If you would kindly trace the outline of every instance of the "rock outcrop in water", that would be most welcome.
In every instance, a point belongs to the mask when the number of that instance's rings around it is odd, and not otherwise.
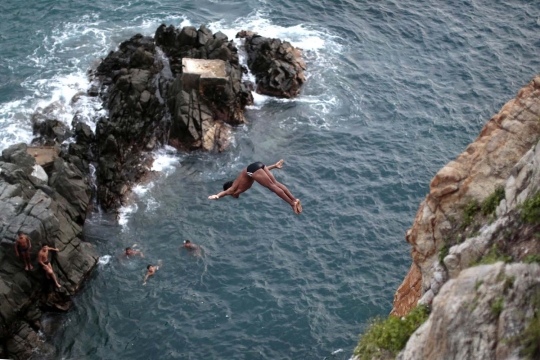
[[[43,311],[66,311],[71,303],[71,298],[80,288],[83,282],[97,262],[97,255],[91,245],[83,240],[82,231],[92,191],[88,176],[69,160],[74,155],[64,154],[66,158],[58,157],[47,167],[47,173],[36,162],[31,150],[27,150],[27,144],[18,144],[4,150],[0,159],[0,335],[0,341],[6,353],[1,356],[16,359],[27,359],[36,353],[54,355],[54,348],[43,341],[38,332],[41,328],[40,319]],[[52,256],[51,264],[62,288],[55,291],[53,282],[48,279],[35,258],[41,244],[47,244],[60,250]],[[22,231],[28,235],[32,242],[31,257],[34,269],[25,272],[23,260],[15,256],[14,243],[18,231]]]
[[[95,75],[102,85],[100,93],[109,115],[98,122],[96,133],[96,155],[99,204],[105,209],[115,209],[121,206],[133,185],[141,180],[149,172],[152,161],[151,149],[168,144],[178,149],[220,151],[228,147],[230,142],[230,126],[245,123],[244,108],[254,102],[251,93],[252,85],[242,81],[242,75],[247,71],[239,63],[238,51],[234,43],[221,32],[213,33],[203,25],[198,30],[193,27],[178,28],[162,25],[156,31],[154,38],[137,35],[120,45],[118,50],[109,54],[98,67]],[[246,49],[249,58],[248,64],[257,77],[257,91],[264,94],[281,97],[296,97],[305,79],[303,72],[305,64],[301,57],[301,51],[278,39],[268,39],[250,33],[242,32],[246,37]],[[54,124],[50,124],[44,129],[54,135]]]
[[[43,311],[67,311],[72,299],[99,260],[92,246],[83,240],[82,229],[94,196],[103,209],[117,209],[122,205],[132,186],[143,180],[151,170],[153,159],[152,151],[165,145],[185,150],[223,151],[230,143],[230,126],[245,123],[244,108],[253,102],[251,84],[242,82],[242,74],[248,71],[240,65],[237,48],[222,32],[213,33],[204,26],[179,29],[162,25],[157,30],[154,38],[137,35],[122,43],[117,51],[112,51],[91,74],[96,83],[85,93],[77,93],[70,104],[77,103],[81,98],[99,96],[108,114],[98,119],[95,134],[80,113],[75,115],[70,127],[58,118],[64,107],[61,102],[55,102],[43,109],[37,109],[32,118],[35,137],[30,148],[24,143],[3,150],[0,162],[0,358],[26,359],[37,353],[41,356],[55,357],[55,349],[43,341],[41,331],[47,332],[41,321]],[[277,73],[290,68],[272,52],[273,62],[279,65],[271,82],[286,93],[277,96],[295,96],[300,79],[304,82],[303,73],[292,78]],[[58,248],[59,252],[52,255],[52,268],[63,288],[54,289],[35,259],[41,243]],[[35,269],[25,272],[23,261],[15,257],[14,246],[17,231],[26,233],[32,242],[31,258]],[[288,44],[273,40],[271,48],[287,58],[294,54],[294,63],[305,69],[300,53]]]
[[[527,86],[520,90],[517,97],[506,104],[483,128],[477,139],[456,159],[439,171],[430,184],[430,192],[421,205],[412,228],[407,231],[406,239],[412,246],[413,265],[395,295],[392,315],[403,316],[418,304],[430,305],[432,309],[428,320],[412,334],[404,350],[398,355],[397,359],[499,359],[538,358],[540,354],[540,270],[540,258],[540,152],[540,76],[536,76]]]
[[[170,26],[161,25],[156,31],[154,38],[137,35],[122,43],[117,51],[111,52],[101,63],[94,74],[101,84],[100,96],[110,115],[99,120],[96,131],[96,148],[94,160],[97,164],[98,201],[104,209],[117,209],[123,204],[132,186],[143,179],[150,170],[152,162],[151,150],[164,145],[170,145],[178,149],[187,150],[224,151],[230,144],[230,126],[245,123],[244,108],[254,102],[251,94],[252,84],[242,81],[242,74],[248,71],[239,63],[238,51],[233,41],[221,32],[213,33],[203,25],[198,29],[189,26],[181,29]],[[296,97],[305,79],[303,72],[305,67],[300,50],[292,47],[289,43],[257,36],[250,36],[245,40],[249,58],[248,63],[258,78],[258,92],[281,97]],[[55,134],[54,124],[48,124],[43,131]]]
[[[293,47],[289,42],[278,39],[266,38],[249,31],[241,31],[235,37],[245,39],[245,48],[248,55],[248,66],[256,78],[257,86],[257,92],[261,94],[283,98],[293,98],[299,95],[302,86],[305,82],[305,76],[303,72],[306,68],[301,49]]]

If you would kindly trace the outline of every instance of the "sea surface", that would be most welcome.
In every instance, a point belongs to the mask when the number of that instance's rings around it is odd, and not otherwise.
[[[113,49],[138,32],[150,36],[161,23],[178,26],[207,24],[213,31],[221,30],[231,38],[242,28],[282,39],[304,49],[308,79],[301,95],[295,100],[275,100],[260,95],[246,113],[249,124],[234,129],[234,145],[225,154],[177,153],[165,148],[156,153],[156,179],[135,189],[134,204],[123,209],[119,218],[98,211],[90,216],[84,232],[101,257],[99,265],[67,315],[44,320],[59,322],[57,336],[47,339],[58,346],[61,359],[348,359],[369,318],[390,312],[394,293],[410,266],[409,246],[403,239],[435,173],[474,140],[485,122],[540,70],[540,7],[538,1],[444,0],[413,1],[289,0],[130,0],[0,0],[0,149],[32,138],[30,117],[35,110],[57,101],[56,117],[69,124],[76,113],[94,127],[96,115],[107,114],[98,101],[70,102],[74,95],[89,88],[86,73]],[[304,205],[300,216],[274,194],[257,185],[238,199],[206,200],[248,164],[258,160],[270,165],[283,157],[286,165],[273,173]],[[144,258],[124,259],[120,253],[129,245],[144,251]],[[141,285],[147,264],[162,264],[146,286]],[[200,255],[179,248],[186,238],[203,247]]]

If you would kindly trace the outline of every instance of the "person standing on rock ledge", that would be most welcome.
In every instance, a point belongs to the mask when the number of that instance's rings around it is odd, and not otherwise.
[[[42,266],[47,276],[47,278],[51,279],[54,281],[57,288],[60,288],[61,286],[58,282],[54,273],[52,267],[49,260],[48,259],[48,252],[49,250],[58,252],[59,250],[56,248],[52,248],[48,246],[45,244],[43,244],[41,249],[38,253],[38,261]]]
[[[34,269],[31,263],[30,252],[32,247],[30,239],[20,230],[17,234],[18,237],[15,243],[15,253],[18,258],[21,254],[25,265],[25,271]]]
[[[246,191],[252,186],[254,181],[256,181],[263,186],[274,192],[291,206],[296,215],[302,213],[302,207],[299,199],[296,199],[284,185],[276,181],[270,170],[276,168],[281,169],[285,160],[281,159],[275,165],[266,166],[260,162],[256,162],[249,165],[247,168],[243,169],[234,182],[230,181],[226,182],[223,186],[224,191],[217,194],[209,196],[208,199],[213,200],[217,200],[228,195],[238,198],[240,194]]]

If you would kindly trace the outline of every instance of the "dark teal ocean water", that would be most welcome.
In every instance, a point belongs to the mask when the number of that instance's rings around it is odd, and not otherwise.
[[[175,1],[3,0],[0,5],[0,148],[31,139],[30,116],[35,109],[58,101],[57,117],[69,124],[74,114],[81,114],[91,125],[95,116],[104,112],[96,102],[71,103],[71,97],[88,86],[85,72],[123,40],[139,32],[150,36],[161,23],[197,26],[204,23],[231,36],[243,28],[288,40],[305,50],[308,80],[299,99],[279,101],[261,97],[247,112],[248,124],[236,129],[234,146],[224,154],[176,154],[162,150],[159,155],[162,171],[155,181],[137,188],[133,206],[125,209],[119,222],[105,214],[92,214],[85,229],[87,240],[94,243],[101,257],[100,265],[62,322],[53,341],[65,359],[348,359],[368,318],[389,313],[394,293],[410,266],[409,247],[403,238],[434,174],[476,137],[483,124],[540,70],[540,7],[536,1],[417,1],[225,0]],[[257,185],[237,200],[230,198],[211,203],[207,198],[252,161],[274,162],[284,157],[286,166],[275,174],[303,202],[304,212],[297,217],[281,199]],[[123,248],[136,244],[145,254],[145,259],[117,260]],[[200,258],[178,248],[185,238],[204,247]],[[141,286],[147,263],[163,265],[146,286]]]

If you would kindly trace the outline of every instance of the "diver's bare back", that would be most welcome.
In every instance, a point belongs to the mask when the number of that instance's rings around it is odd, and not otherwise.
[[[240,173],[233,183],[233,187],[235,188],[233,195],[233,196],[237,197],[237,196],[251,188],[254,182],[253,178],[247,175],[247,168],[244,168]]]

